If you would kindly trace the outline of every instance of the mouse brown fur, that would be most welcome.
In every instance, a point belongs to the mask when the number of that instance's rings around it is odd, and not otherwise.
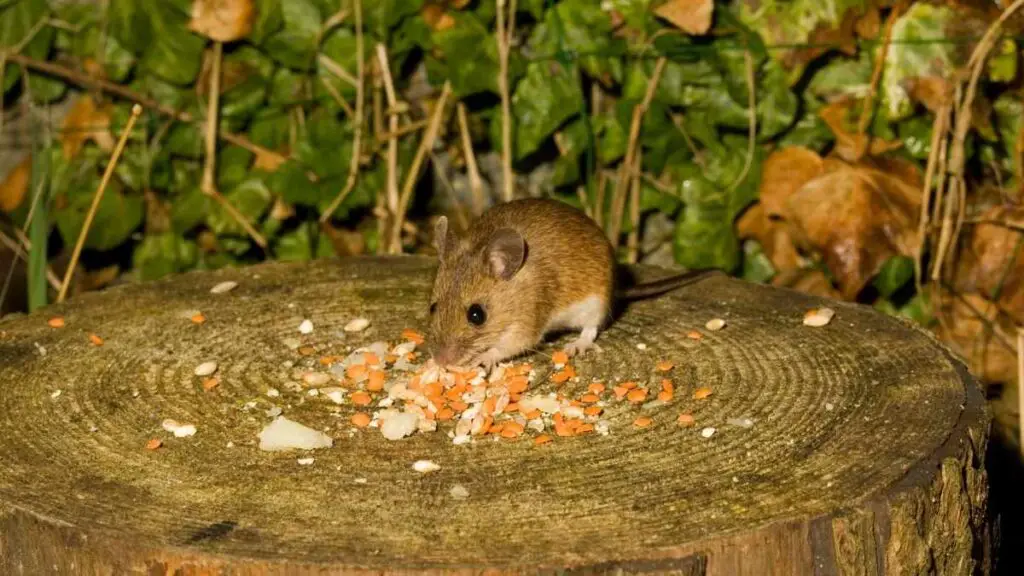
[[[547,333],[563,330],[580,330],[579,336],[565,348],[573,355],[594,347],[595,337],[611,318],[613,301],[617,296],[644,297],[669,290],[693,280],[694,272],[616,293],[616,266],[613,249],[601,228],[583,212],[561,202],[547,199],[523,199],[497,205],[483,213],[463,236],[449,230],[447,219],[442,216],[435,225],[434,244],[440,257],[430,301],[429,349],[438,364],[488,367],[536,347]]]

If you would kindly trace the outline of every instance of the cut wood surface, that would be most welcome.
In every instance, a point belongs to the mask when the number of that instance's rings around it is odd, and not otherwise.
[[[247,269],[198,272],[84,295],[33,314],[0,320],[0,574],[321,574],[426,570],[462,573],[559,571],[736,575],[984,573],[989,564],[984,461],[989,419],[981,393],[965,368],[927,333],[870,309],[717,276],[657,299],[638,302],[598,340],[604,352],[573,361],[580,378],[558,389],[573,395],[591,382],[660,381],[655,362],[671,360],[676,397],[666,405],[641,407],[611,402],[605,411],[611,434],[563,438],[539,447],[527,435],[517,440],[486,438],[469,445],[453,446],[446,422],[435,432],[387,442],[376,429],[354,430],[349,421],[354,407],[286,389],[295,369],[315,366],[318,358],[379,340],[397,341],[404,327],[424,330],[433,261],[411,256],[261,265]],[[275,405],[289,418],[332,435],[334,447],[306,452],[267,453],[257,449],[257,436]],[[528,358],[539,374],[537,389],[556,390],[547,376],[556,342]],[[819,329],[802,325],[804,311],[825,304],[837,311],[830,324]],[[210,359],[218,363],[219,386],[207,392],[193,370]],[[164,418],[196,425],[196,435],[177,439],[160,428]],[[364,332],[344,334],[342,326],[359,315],[373,322]],[[441,470],[422,475],[411,468],[420,458],[435,461]],[[227,294],[213,295],[209,289],[227,279],[239,284]],[[285,343],[291,338],[316,349],[306,356]],[[680,412],[692,413],[696,424],[688,428],[675,423]],[[725,328],[712,332],[704,327],[713,317],[726,320]],[[631,425],[641,413],[654,421],[647,429]],[[711,397],[692,399],[697,387],[711,388]],[[310,335],[297,330],[304,318],[315,325]],[[468,499],[449,495],[454,485],[465,487]],[[65,318],[63,329],[47,325],[56,314]],[[159,450],[145,449],[152,437],[164,440]],[[198,310],[207,318],[201,325],[189,320]]]

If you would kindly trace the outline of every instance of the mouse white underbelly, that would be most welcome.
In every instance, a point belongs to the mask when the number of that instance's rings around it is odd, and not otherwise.
[[[592,328],[596,331],[603,323],[608,314],[608,302],[599,295],[594,294],[575,303],[554,312],[551,318],[543,328],[543,332],[547,333],[555,330]]]

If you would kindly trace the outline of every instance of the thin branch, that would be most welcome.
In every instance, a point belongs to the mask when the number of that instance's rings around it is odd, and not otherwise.
[[[857,134],[859,135],[858,142],[861,148],[856,151],[857,158],[862,157],[870,148],[871,135],[867,133],[867,129],[870,124],[872,116],[879,83],[890,44],[893,27],[901,12],[901,6],[898,2],[892,9],[887,19],[880,51],[872,72],[868,93],[863,101],[861,113],[858,121]]]
[[[320,77],[320,81],[324,88],[332,98],[342,109],[349,121],[354,121],[355,112],[330,81],[327,77]]]
[[[445,107],[451,92],[451,83],[446,81],[433,111],[429,125],[421,140],[406,176],[401,195],[397,214],[391,230],[391,253],[401,253],[401,235],[402,225],[423,161],[427,154],[432,148],[438,132]]]
[[[752,165],[755,150],[757,126],[756,101],[756,85],[755,74],[752,55],[749,50],[744,52],[745,70],[745,74],[748,90],[748,113],[749,117],[748,126],[748,146],[746,158],[744,166],[739,176],[735,181],[730,188],[731,191],[739,187],[748,175]]]
[[[918,243],[915,260],[915,282],[917,291],[921,293],[923,282],[923,266],[924,250],[930,224],[930,214],[931,192],[934,178],[938,167],[941,149],[940,140],[944,141],[951,108],[948,104],[943,106],[937,112],[932,128],[931,146],[924,181],[918,231]]]
[[[514,198],[514,175],[512,165],[512,120],[508,71],[508,62],[510,50],[510,30],[506,31],[505,15],[506,0],[497,0],[497,21],[496,25],[497,45],[499,57],[499,67],[498,86],[501,99],[502,125],[502,162],[503,184],[503,199],[506,203]],[[514,0],[512,0],[512,11],[514,16]]]
[[[28,263],[28,255],[24,252],[31,249],[31,242],[23,234],[19,236],[20,242],[16,241],[1,230],[0,231],[0,244],[4,245],[16,255],[14,256]],[[61,285],[61,281],[56,275],[51,266],[47,263],[46,272],[46,277],[48,282],[54,290],[59,290]]]
[[[639,243],[640,209],[641,181],[639,170],[632,175],[632,179],[630,205],[630,212],[631,228],[627,238],[627,263],[632,264],[636,264],[639,259]],[[636,152],[636,161],[633,163],[638,167],[641,165],[643,152],[642,148],[638,148]]]
[[[397,113],[398,102],[390,70],[386,46],[378,43],[377,48],[378,65],[384,84],[385,93],[387,98],[388,109],[389,133],[397,135],[399,124],[399,117]],[[393,137],[388,140],[387,173],[387,199],[386,206],[392,218],[396,221],[399,204],[398,172],[397,168],[398,158],[398,137]]]
[[[142,111],[142,107],[136,103],[131,110],[131,114],[108,163],[89,210],[86,216],[73,251],[61,286],[58,294],[57,301],[59,303],[64,301],[82,249],[105,190],[112,176],[133,127]]]
[[[462,144],[473,201],[473,214],[478,215],[483,212],[485,204],[482,179],[480,175],[473,148],[468,123],[465,105],[458,101],[456,109]]]
[[[417,121],[409,122],[401,126],[394,132],[382,132],[377,134],[376,138],[378,142],[387,142],[393,139],[398,139],[405,135],[425,128],[428,124],[428,120],[419,120]]]

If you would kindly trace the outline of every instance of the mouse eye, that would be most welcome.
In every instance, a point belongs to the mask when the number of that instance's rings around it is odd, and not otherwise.
[[[435,303],[431,303],[429,309],[429,313],[432,315],[436,313],[437,305],[436,301]]]
[[[467,311],[467,319],[472,325],[479,326],[485,323],[486,319],[486,314],[483,308],[478,304],[472,304]]]

